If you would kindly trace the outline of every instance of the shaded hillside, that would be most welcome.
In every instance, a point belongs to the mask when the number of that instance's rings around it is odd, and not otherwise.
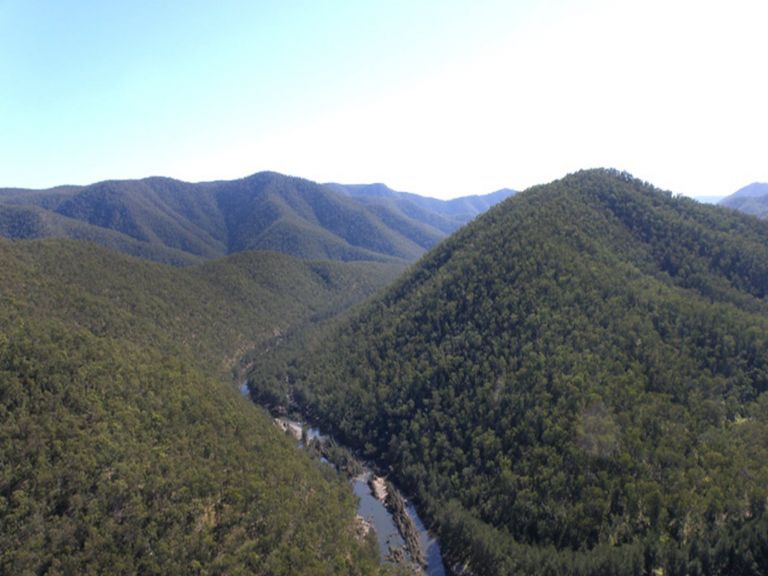
[[[304,455],[221,375],[247,350],[267,346],[275,337],[351,305],[387,281],[397,271],[379,264],[307,263],[279,254],[244,253],[197,267],[179,269],[130,258],[86,243],[59,241],[0,242],[0,521],[0,574],[368,574],[379,570],[375,545],[356,536],[354,499],[346,483]]]
[[[12,239],[35,239],[53,237],[90,241],[126,254],[179,266],[191,265],[202,261],[201,257],[156,243],[144,242],[122,233],[68,217],[33,205],[0,205],[0,236]]]
[[[548,185],[532,188],[489,211],[436,248],[392,288],[315,347],[312,358],[299,358],[281,378],[289,378],[293,397],[306,412],[345,441],[386,466],[415,495],[437,529],[448,558],[478,574],[754,574],[768,571],[768,393],[768,224],[661,192],[620,172],[597,170],[577,173]],[[253,388],[271,385],[254,375]]]
[[[719,204],[745,213],[754,215],[760,218],[765,219],[768,215],[768,183],[753,183],[739,190],[733,194],[721,200]]]
[[[313,182],[272,173],[260,173],[245,179],[216,184],[217,196],[227,222],[230,251],[265,247],[269,249],[283,251],[302,257],[348,260],[396,259],[413,260],[424,251],[410,239],[392,230],[363,207]]]
[[[497,196],[475,197],[447,202],[410,195],[394,196],[385,202],[371,200],[365,195],[343,193],[340,189],[270,172],[263,172],[238,180],[192,184],[167,178],[101,182],[87,186],[67,186],[44,190],[0,189],[0,235],[13,239],[60,237],[91,240],[104,246],[134,255],[176,265],[187,264],[245,250],[273,250],[308,259],[387,261],[413,261],[444,237],[496,201]]]

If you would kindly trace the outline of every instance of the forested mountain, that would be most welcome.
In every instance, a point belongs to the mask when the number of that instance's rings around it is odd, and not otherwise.
[[[753,183],[741,189],[720,201],[720,204],[765,219],[768,215],[768,183]]]
[[[312,263],[273,253],[243,253],[199,266],[177,268],[139,260],[86,243],[64,240],[0,241],[0,574],[371,574],[380,570],[375,544],[359,535],[354,523],[355,501],[345,481],[298,450],[261,411],[240,396],[231,382],[231,371],[245,351],[273,346],[281,337],[351,305],[391,279],[401,267],[374,263]]]
[[[669,194],[616,171],[592,170],[527,190],[490,210],[434,249],[390,289],[366,306],[275,379],[254,373],[250,383],[256,392],[288,381],[290,397],[311,417],[390,471],[414,495],[439,533],[445,556],[476,574],[724,574],[755,575],[768,573],[768,223]]]
[[[394,194],[386,201],[380,198],[374,201],[366,194],[349,193],[341,186],[323,186],[310,181],[269,172],[262,172],[243,179],[192,184],[167,178],[152,177],[141,180],[107,181],[87,186],[67,186],[44,190],[0,189],[0,235],[13,239],[60,237],[88,240],[129,254],[177,265],[189,264],[245,250],[274,250],[307,259],[390,261],[413,261],[448,234],[503,197],[504,193],[446,201]]]

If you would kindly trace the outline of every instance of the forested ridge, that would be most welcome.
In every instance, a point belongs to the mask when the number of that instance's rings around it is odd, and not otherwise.
[[[415,496],[439,533],[443,549],[452,562],[477,574],[765,574],[768,570],[768,253],[768,223],[675,196],[614,170],[592,170],[528,190],[494,208],[439,245],[384,294],[276,376],[255,374],[250,385],[275,397],[280,386],[308,414],[353,447],[392,470],[394,477]]]
[[[372,574],[381,569],[375,544],[359,535],[354,524],[355,500],[345,481],[295,448],[265,414],[239,395],[228,371],[245,351],[273,345],[282,335],[345,308],[387,282],[400,268],[381,264],[312,263],[273,253],[244,253],[196,267],[180,269],[135,259],[85,243],[61,240],[0,242],[0,574]]]
[[[241,179],[198,183],[189,183],[169,178],[153,177],[137,180],[110,180],[83,186],[62,186],[46,190],[0,189],[0,235],[12,239],[59,237],[91,241],[106,247],[136,256],[175,265],[188,265],[242,251],[273,250],[309,260],[374,261],[413,261],[451,232],[504,197],[507,191],[481,196],[444,201],[386,190],[373,198],[355,191],[363,186],[322,185],[308,180],[270,172],[261,172]]]
[[[7,255],[14,255],[5,273],[8,303],[38,315],[54,316],[78,323],[94,333],[141,339],[150,343],[163,342],[164,346],[179,351],[192,351],[194,362],[207,369],[231,367],[248,350],[257,349],[317,319],[331,316],[361,300],[393,280],[403,268],[401,264],[352,262],[304,262],[283,254],[268,252],[243,252],[188,268],[179,268],[137,260],[87,243],[56,239],[38,241],[3,242]],[[13,283],[14,270],[19,273],[23,279]]]

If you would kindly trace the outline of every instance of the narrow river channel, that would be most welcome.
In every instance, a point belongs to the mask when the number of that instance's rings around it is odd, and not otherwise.
[[[378,541],[380,553],[383,559],[390,557],[393,550],[406,548],[405,540],[399,531],[392,513],[376,495],[371,487],[371,479],[375,474],[367,467],[363,465],[363,472],[351,480],[353,490],[358,499],[358,505],[357,514],[370,523],[374,528]],[[446,572],[443,564],[438,541],[430,535],[412,503],[406,502],[406,512],[417,530],[422,550],[426,560],[426,566],[425,575],[430,576],[445,576]],[[307,441],[315,439],[328,439],[318,429],[309,427],[298,421],[283,421],[306,434]]]
[[[364,465],[362,471],[351,480],[352,490],[358,498],[357,514],[371,524],[376,534],[381,557],[386,561],[391,558],[393,550],[406,550],[406,541],[399,531],[392,513],[376,495],[371,486],[374,472]],[[426,568],[424,572],[427,576],[445,576],[446,572],[443,563],[439,544],[436,538],[430,535],[412,503],[406,501],[405,511],[416,529],[426,563]],[[298,447],[304,447],[304,438],[308,442],[315,440],[328,440],[327,436],[323,435],[318,429],[310,427],[300,421],[281,418],[275,420],[278,425],[296,438]],[[244,395],[249,396],[247,387],[244,383],[239,389]]]

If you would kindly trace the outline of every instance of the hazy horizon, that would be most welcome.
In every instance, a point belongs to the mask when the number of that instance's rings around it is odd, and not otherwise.
[[[577,170],[603,166],[624,170],[661,188],[692,196],[725,196],[752,182],[768,181],[764,137],[768,124],[763,95],[768,84],[762,71],[762,27],[768,8],[756,1],[694,2],[522,1],[411,3],[284,2],[156,3],[140,0],[128,4],[7,0],[0,3],[0,68],[6,89],[0,95],[0,186],[34,188],[161,175],[191,182],[240,178],[265,169],[322,182],[362,183],[383,182],[393,189],[441,198],[490,193],[501,188],[525,189]]]

